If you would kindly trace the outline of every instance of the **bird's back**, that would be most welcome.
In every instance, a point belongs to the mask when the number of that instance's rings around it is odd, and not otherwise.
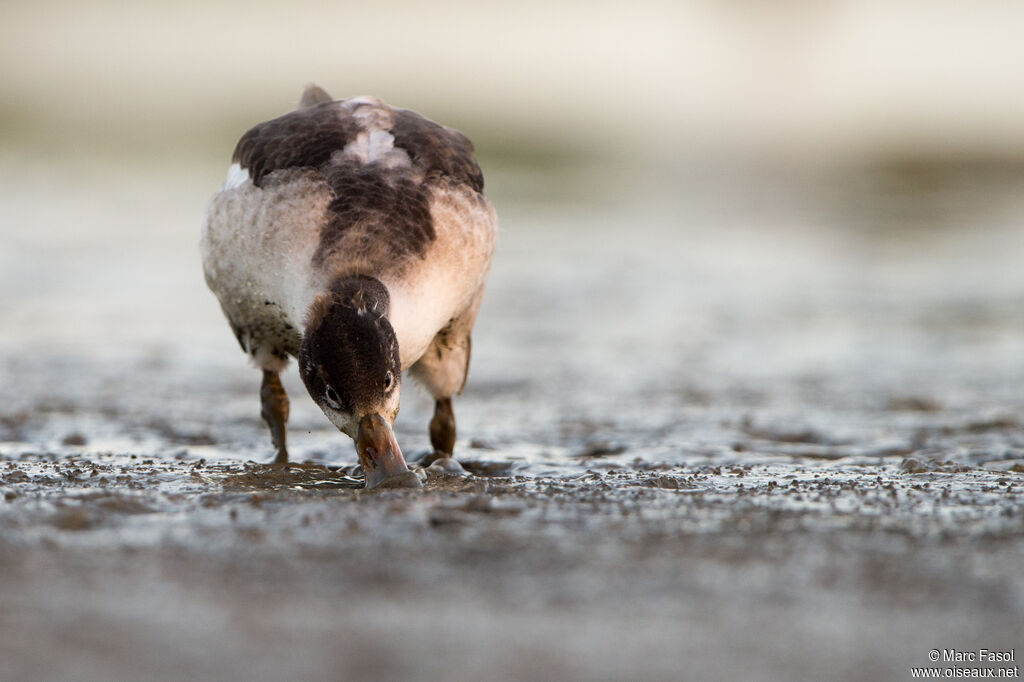
[[[271,326],[295,328],[294,342],[310,300],[337,275],[355,272],[377,276],[396,292],[398,306],[427,304],[432,314],[407,317],[409,347],[416,346],[438,317],[454,316],[482,284],[493,248],[495,217],[483,193],[483,179],[469,140],[461,133],[432,122],[412,111],[393,108],[370,96],[330,102],[308,90],[299,109],[251,128],[238,142],[225,187],[212,198],[204,223],[203,254],[207,280],[236,331]],[[433,289],[433,295],[423,297],[423,288]]]

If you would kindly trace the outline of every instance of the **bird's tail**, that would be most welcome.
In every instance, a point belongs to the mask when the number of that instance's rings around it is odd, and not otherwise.
[[[299,103],[299,108],[307,108],[319,104],[333,101],[333,99],[323,88],[313,83],[307,85],[302,94]]]

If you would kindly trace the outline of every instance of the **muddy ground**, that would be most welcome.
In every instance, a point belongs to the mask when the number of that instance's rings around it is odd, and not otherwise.
[[[1024,289],[1020,176],[941,175],[924,183],[878,175],[679,179],[686,191],[632,188],[612,201],[606,187],[573,203],[519,202],[537,179],[496,176],[504,232],[477,332],[472,377],[456,407],[465,477],[423,470],[424,490],[362,492],[351,443],[331,429],[290,374],[292,468],[268,468],[269,440],[258,414],[258,383],[201,282],[194,244],[209,178],[178,174],[165,184],[72,185],[64,206],[45,206],[46,183],[6,178],[3,211],[27,229],[5,236],[0,371],[0,680],[261,679],[908,679],[932,649],[1024,649]],[[397,436],[410,459],[426,449],[430,402],[407,382]],[[60,225],[70,206],[77,210],[76,229]]]

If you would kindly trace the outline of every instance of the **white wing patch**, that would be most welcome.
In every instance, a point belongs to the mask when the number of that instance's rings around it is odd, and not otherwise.
[[[359,124],[360,132],[340,153],[341,158],[355,160],[363,164],[373,163],[388,168],[412,167],[411,160],[405,150],[394,147],[394,136],[389,132],[393,124],[393,117],[391,112],[379,99],[367,97],[360,97],[347,100],[342,104],[353,112],[352,116]]]
[[[223,190],[235,189],[251,179],[248,170],[242,168],[239,163],[234,163],[229,168]]]
[[[367,161],[372,162],[380,160],[387,156],[394,148],[394,136],[388,132],[375,130],[369,134],[367,156]]]

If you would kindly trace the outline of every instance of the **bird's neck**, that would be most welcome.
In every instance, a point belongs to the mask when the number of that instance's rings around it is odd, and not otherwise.
[[[333,302],[354,308],[358,311],[365,311],[386,317],[390,310],[390,296],[387,288],[380,280],[368,275],[357,274],[341,276],[333,280],[329,288],[329,295]]]

